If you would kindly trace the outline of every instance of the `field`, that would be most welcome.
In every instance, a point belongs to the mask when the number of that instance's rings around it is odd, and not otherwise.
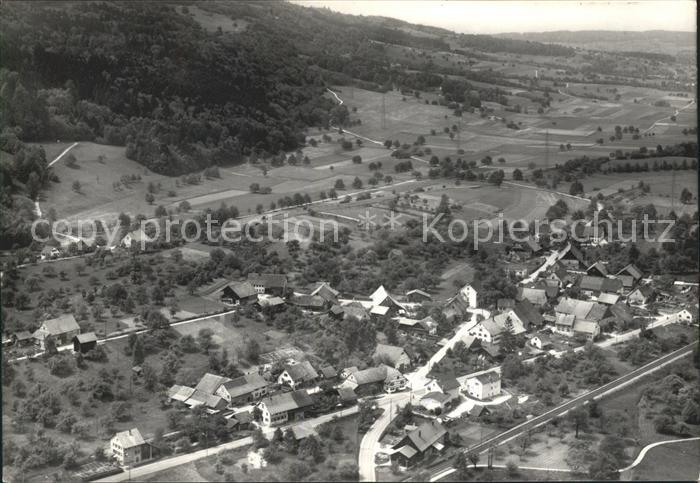
[[[700,440],[658,446],[650,450],[639,465],[628,471],[631,480],[657,481],[670,480],[683,481],[692,481],[697,480],[700,473],[700,466],[697,461],[700,453]]]

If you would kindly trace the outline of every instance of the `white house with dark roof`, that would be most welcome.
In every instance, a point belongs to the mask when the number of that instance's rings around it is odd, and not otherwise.
[[[152,458],[152,453],[150,445],[146,442],[137,428],[133,428],[128,430],[116,433],[110,441],[110,454],[118,461],[120,465],[126,466],[130,466]]]
[[[318,374],[309,361],[303,361],[293,364],[285,364],[282,372],[278,377],[278,383],[295,389],[304,384],[315,382],[320,378]]]
[[[497,371],[490,371],[468,378],[466,381],[466,391],[469,396],[481,400],[491,399],[499,395],[501,391],[501,374]]]
[[[289,421],[304,420],[305,411],[309,409],[314,403],[313,399],[304,389],[291,392],[277,394],[262,400],[258,405],[261,411],[262,424],[265,426],[274,426],[283,424]]]
[[[261,294],[271,294],[279,296],[284,296],[287,288],[287,280],[286,275],[281,274],[264,273],[260,274],[253,272],[248,274],[247,280],[253,287],[256,293]]]
[[[267,395],[270,383],[257,373],[252,373],[228,381],[220,385],[215,394],[226,400],[229,406],[234,406],[246,404],[256,401]]]
[[[504,330],[504,327],[496,322],[493,318],[483,320],[479,323],[468,332],[469,335],[478,339],[485,343],[494,344],[498,343]]]
[[[46,348],[45,343],[47,338],[50,337],[54,340],[57,346],[62,346],[71,343],[74,337],[81,333],[80,327],[72,314],[65,314],[56,318],[44,321],[40,327],[32,335],[42,349]]]

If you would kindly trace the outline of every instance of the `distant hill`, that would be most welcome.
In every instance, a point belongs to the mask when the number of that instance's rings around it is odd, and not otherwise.
[[[648,52],[677,55],[695,51],[696,39],[696,32],[683,32],[658,30],[646,31],[621,31],[588,30],[584,31],[564,31],[517,33],[507,33],[497,34],[496,37],[551,43],[556,43],[571,46],[597,50],[626,52]]]

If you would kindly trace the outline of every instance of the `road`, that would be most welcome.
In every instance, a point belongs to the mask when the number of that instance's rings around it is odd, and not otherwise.
[[[535,271],[526,278],[519,282],[524,285],[534,282],[543,271],[545,271],[552,266],[567,253],[570,249],[570,243],[565,248],[560,251],[554,250],[546,259],[542,266],[541,266]]]
[[[474,309],[471,319],[463,323],[456,331],[452,338],[423,365],[413,372],[405,375],[410,385],[410,392],[405,392],[386,395],[382,398],[377,400],[378,405],[384,409],[384,413],[380,416],[363,438],[360,445],[359,456],[359,465],[360,481],[376,481],[375,462],[376,455],[380,450],[379,440],[397,412],[398,408],[413,400],[413,396],[421,396],[426,391],[425,386],[429,381],[427,375],[433,366],[439,362],[445,355],[448,349],[452,348],[460,340],[478,323],[477,315],[481,315],[488,319],[490,315],[488,311],[480,309]]]
[[[74,143],[61,152],[57,157],[47,164],[47,167],[51,167],[57,162],[73,148],[79,144],[78,142],[74,142]],[[42,218],[42,211],[38,201],[35,201],[35,211],[38,218]]]
[[[682,348],[672,352],[626,374],[617,379],[585,393],[546,412],[499,434],[465,450],[481,453],[493,446],[497,446],[516,438],[526,432],[546,423],[555,418],[563,415],[576,407],[584,404],[593,399],[598,399],[614,392],[636,381],[661,368],[691,354],[693,349],[699,342],[696,341]],[[452,463],[448,461],[444,464],[432,469],[432,476],[437,477],[452,468]]]
[[[244,447],[253,443],[253,437],[247,437],[190,453],[180,455],[170,458],[163,459],[152,463],[132,468],[121,473],[103,478],[95,481],[104,482],[115,482],[136,479],[141,479],[151,474],[214,455],[224,451]],[[323,415],[313,419],[304,420],[280,428],[284,431],[287,427],[308,426],[314,427],[330,421],[337,417],[342,417],[357,413],[359,407],[355,406],[339,411]],[[271,428],[263,428],[263,432],[269,439],[277,428],[272,426]]]
[[[175,327],[200,321],[215,317],[218,317],[234,313],[239,309],[233,309],[231,310],[215,314],[206,315],[171,323],[168,325],[171,327]],[[136,334],[136,335],[148,332],[151,329],[139,329],[141,330],[131,331],[126,333],[98,339],[97,344],[103,344],[107,342],[122,339],[128,337],[132,334]],[[9,361],[12,362],[16,362],[28,359],[36,358],[44,354],[44,351],[16,358]],[[64,346],[57,347],[57,351],[60,352],[74,349],[72,343]]]
[[[643,131],[642,130],[642,134],[644,134],[650,131],[659,123],[666,120],[670,120],[670,116],[666,116],[655,121],[650,127]],[[676,109],[675,112],[674,116],[676,116],[682,111],[686,109],[695,103],[695,102],[696,101],[692,100],[690,102],[681,108],[680,109]]]
[[[631,469],[632,469],[641,463],[645,456],[648,451],[658,446],[664,445],[666,444],[681,443],[700,440],[700,437],[692,437],[690,438],[661,441],[649,444],[642,449],[636,458],[631,464],[624,468],[618,470],[619,473],[622,473]]]

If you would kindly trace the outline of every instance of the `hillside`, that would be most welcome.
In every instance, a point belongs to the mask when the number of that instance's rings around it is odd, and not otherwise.
[[[561,44],[576,47],[608,51],[627,52],[642,52],[673,55],[688,54],[694,55],[696,42],[696,36],[694,32],[678,32],[657,30],[653,31],[616,31],[593,30],[589,31],[563,31],[516,33],[515,32],[498,34],[497,37],[519,40],[526,40],[540,42]]]

